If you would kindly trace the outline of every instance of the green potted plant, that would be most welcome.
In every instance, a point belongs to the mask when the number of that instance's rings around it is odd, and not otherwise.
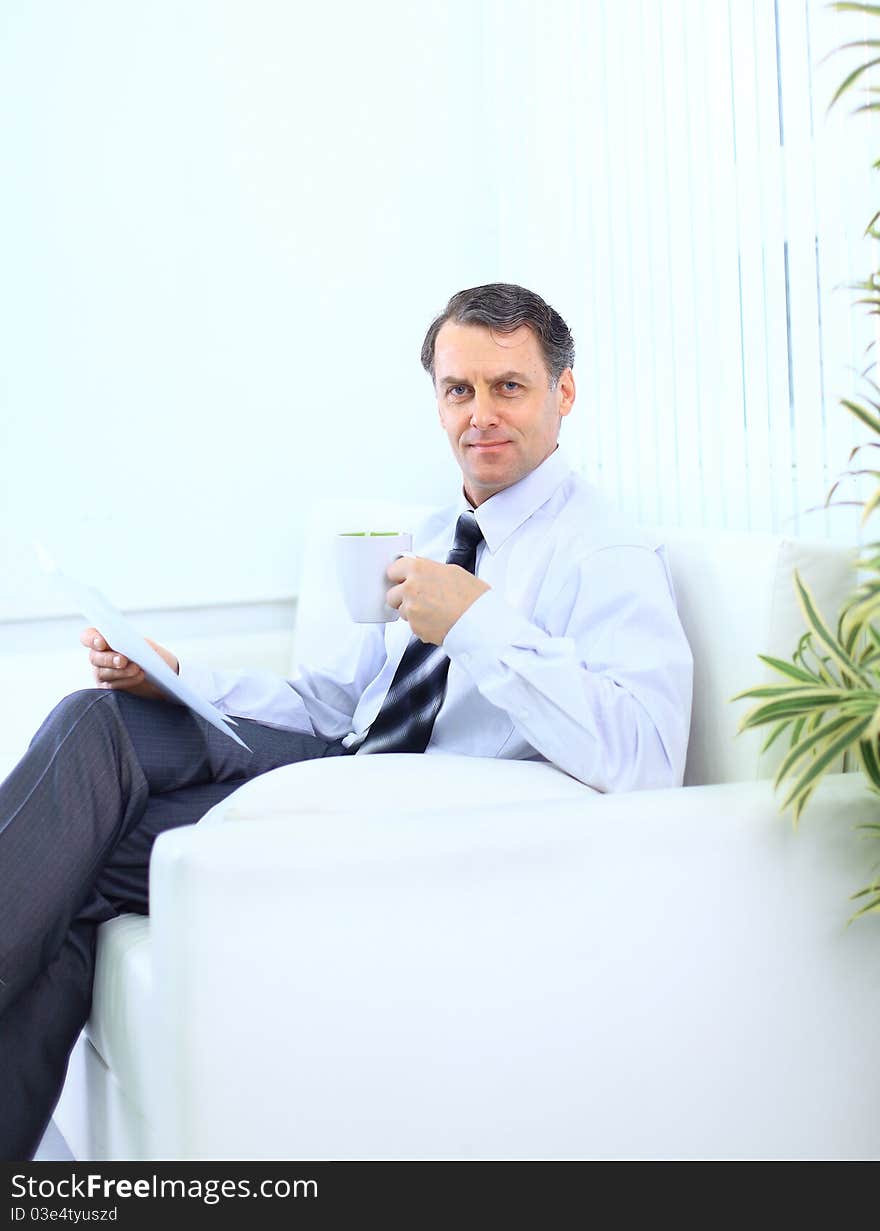
[[[761,752],[787,731],[790,748],[779,766],[774,785],[778,788],[786,779],[788,789],[780,809],[792,808],[795,825],[821,778],[843,757],[845,766],[854,755],[871,791],[880,797],[880,540],[862,545],[855,565],[863,578],[841,609],[835,630],[827,626],[800,575],[795,571],[795,586],[807,627],[789,662],[765,654],[758,657],[783,679],[777,684],[758,686],[736,694],[731,700],[751,699],[758,702],[739,722],[740,731],[765,725],[771,728]],[[880,448],[880,386],[865,373],[866,394],[859,402],[843,398],[841,405],[860,420],[876,438],[851,450],[848,465],[862,449]],[[849,73],[835,92],[829,107],[862,82],[865,74],[880,63],[880,37],[845,44],[840,50],[858,47],[868,51],[870,57]],[[863,294],[855,303],[866,307],[870,315],[880,316],[880,270],[855,287]],[[862,526],[880,504],[880,469],[850,468],[840,477],[865,476],[875,479],[876,488],[866,501],[848,502],[863,504]],[[880,878],[876,878],[852,897],[865,900],[851,918],[880,911]],[[880,4],[840,2],[831,7],[880,19]],[[869,86],[867,99],[855,112],[880,110],[880,87]],[[870,220],[864,234],[880,240],[880,209]],[[880,838],[880,822],[862,826]],[[826,508],[840,483],[839,478],[825,498]]]

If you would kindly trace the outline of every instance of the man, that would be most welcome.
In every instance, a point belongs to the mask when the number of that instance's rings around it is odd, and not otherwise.
[[[159,832],[196,821],[244,781],[284,764],[317,757],[402,751],[545,760],[602,792],[674,785],[682,782],[690,717],[692,657],[678,619],[663,548],[617,515],[571,469],[556,446],[561,422],[574,405],[573,341],[564,320],[538,296],[517,285],[491,284],[457,293],[427,331],[421,358],[434,383],[440,419],[464,478],[460,506],[434,515],[415,536],[415,554],[390,565],[388,601],[403,618],[388,625],[355,627],[350,638],[290,682],[265,673],[213,672],[180,663],[170,650],[156,647],[170,665],[238,722],[251,756],[186,708],[171,703],[93,629],[83,632],[98,687],[69,695],[49,715],[20,763],[0,788],[0,1079],[4,1093],[0,1153],[5,1159],[31,1156],[38,1144],[63,1083],[69,1052],[89,1012],[97,924],[123,911],[147,912],[148,856]]]

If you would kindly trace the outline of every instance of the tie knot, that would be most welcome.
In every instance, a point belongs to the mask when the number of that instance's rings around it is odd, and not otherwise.
[[[456,564],[474,573],[476,562],[476,550],[483,537],[482,533],[473,512],[466,512],[459,517],[456,526],[454,543],[446,562],[452,564]]]

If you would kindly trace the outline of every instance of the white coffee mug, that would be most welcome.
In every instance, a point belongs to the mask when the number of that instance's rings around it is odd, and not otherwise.
[[[385,596],[393,584],[386,576],[386,569],[396,559],[412,549],[412,535],[408,532],[349,532],[336,535],[336,552],[342,593],[351,618],[358,623],[385,623],[399,618],[396,610],[388,606]]]

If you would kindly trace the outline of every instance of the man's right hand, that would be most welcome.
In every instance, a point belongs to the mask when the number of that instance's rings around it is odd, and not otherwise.
[[[91,627],[84,630],[81,635],[81,644],[89,648],[89,660],[93,667],[97,687],[123,691],[138,696],[151,699],[167,699],[167,693],[148,681],[142,668],[111,648],[97,629]],[[147,638],[147,642],[171,668],[175,673],[179,675],[179,663],[177,658],[168,650]]]

